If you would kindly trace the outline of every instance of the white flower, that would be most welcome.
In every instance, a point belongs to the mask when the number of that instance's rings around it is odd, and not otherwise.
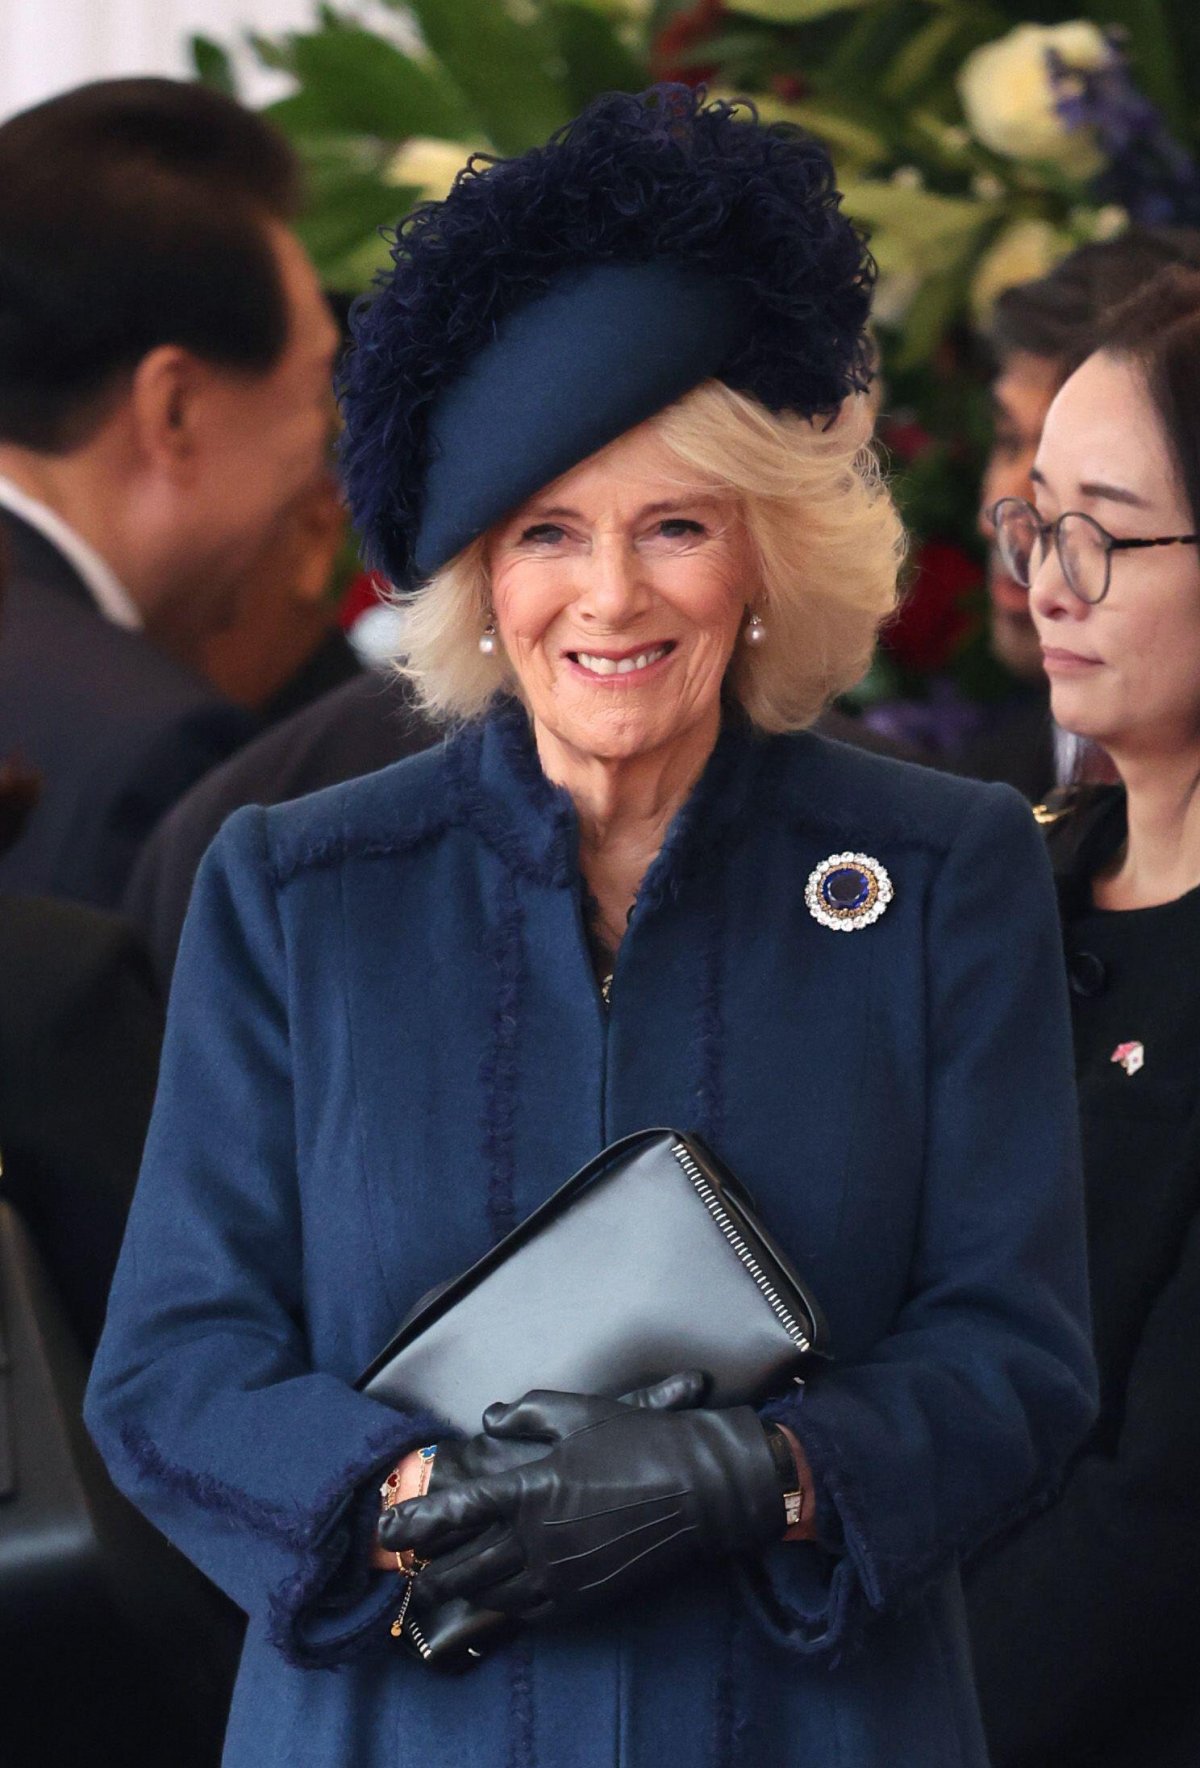
[[[1119,204],[1106,204],[1095,211],[1091,231],[1091,239],[1099,241],[1106,241],[1116,238],[1126,230],[1130,224],[1129,213]]]
[[[889,273],[881,273],[875,287],[872,303],[872,318],[875,323],[885,327],[898,328],[906,316],[922,284],[922,277],[917,270],[899,270]]]
[[[969,56],[958,74],[958,88],[967,121],[975,137],[994,152],[1018,160],[1052,162],[1070,174],[1085,178],[1099,170],[1104,161],[1090,128],[1068,129],[1056,107],[1056,91],[1050,76],[1048,52],[1055,51],[1069,69],[1084,72],[1103,66],[1114,53],[1100,28],[1085,19],[1054,26],[1023,24],[1002,38],[982,46]]]
[[[891,183],[898,188],[910,190],[918,190],[923,188],[925,183],[924,175],[918,167],[911,165],[905,165],[895,169],[891,176]]]
[[[385,174],[387,183],[417,189],[425,200],[440,200],[447,195],[455,178],[476,148],[463,143],[413,135],[402,145],[389,162]]]
[[[1071,250],[1072,240],[1045,220],[1029,218],[1013,222],[1001,233],[981,259],[972,281],[970,296],[972,310],[978,324],[986,326],[997,298],[1004,290],[1045,276]]]
[[[993,203],[1002,201],[1005,191],[1002,181],[993,172],[980,172],[971,179],[971,193],[984,202]]]

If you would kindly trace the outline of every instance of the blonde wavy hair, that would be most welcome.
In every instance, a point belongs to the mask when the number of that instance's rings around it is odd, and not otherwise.
[[[746,602],[768,625],[767,643],[736,646],[725,684],[758,729],[778,733],[806,727],[830,700],[859,681],[869,664],[879,625],[894,611],[905,546],[903,529],[870,443],[871,413],[867,399],[854,396],[828,426],[789,413],[773,414],[753,399],[709,379],[648,421],[661,442],[715,490],[734,491],[758,562],[759,583],[747,586]],[[417,591],[393,599],[404,614],[403,657],[397,666],[413,683],[422,708],[443,721],[467,721],[483,714],[497,694],[520,689],[502,649],[489,658],[480,654],[478,638],[491,617],[487,534],[471,544]]]

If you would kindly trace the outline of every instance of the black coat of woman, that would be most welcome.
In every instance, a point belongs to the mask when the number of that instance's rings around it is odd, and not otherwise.
[[[1125,792],[1115,787],[1089,788],[1083,801],[1056,815],[1048,834],[1059,890],[1074,1029],[1087,1193],[1094,1330],[1101,1381],[1101,1415],[1056,1504],[1036,1516],[976,1566],[968,1587],[977,1676],[996,1768],[1102,1768],[1135,1762],[1142,1768],[1200,1762],[1200,1704],[1194,1695],[1193,1645],[1200,1622],[1200,1407],[1194,1352],[1200,1320],[1200,988],[1200,889],[1162,905],[1125,913],[1093,908],[1091,882],[1125,840]]]
[[[1071,992],[1089,1224],[1090,1276],[1102,1411],[1055,1504],[1025,1524],[975,1568],[969,1591],[978,1682],[995,1768],[1175,1768],[1200,1761],[1200,1716],[1193,1663],[1200,1608],[1200,1407],[1194,1367],[1200,1323],[1200,603],[1200,275],[1173,269],[1110,317],[1099,347],[1064,385],[1047,416],[1033,476],[1038,507],[1010,498],[993,512],[1016,579],[1027,583],[1059,725],[1106,748],[1122,785],[1081,789],[1048,811]]]

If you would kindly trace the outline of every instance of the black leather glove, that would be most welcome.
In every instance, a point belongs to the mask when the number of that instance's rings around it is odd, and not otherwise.
[[[380,1539],[390,1551],[410,1547],[434,1562],[420,1574],[429,1601],[465,1596],[491,1609],[528,1619],[575,1614],[618,1600],[644,1583],[696,1558],[751,1552],[782,1536],[786,1526],[780,1484],[763,1425],[752,1409],[667,1411],[637,1408],[596,1396],[535,1391],[513,1406],[494,1406],[484,1416],[485,1433],[501,1441],[525,1440],[550,1445],[540,1459],[500,1473],[486,1473],[394,1509],[380,1525]]]
[[[510,1636],[516,1624],[515,1619],[462,1598],[439,1598],[435,1585],[427,1595],[425,1575],[419,1575],[412,1586],[408,1616],[421,1633],[427,1660],[443,1671],[463,1671]],[[552,1443],[527,1437],[495,1438],[484,1432],[465,1440],[439,1442],[429,1491],[440,1491],[449,1486],[542,1458],[551,1451]],[[622,1404],[633,1407],[676,1409],[701,1404],[707,1387],[707,1376],[692,1372],[673,1377],[622,1396]],[[388,1533],[381,1524],[380,1539],[386,1544]]]
[[[454,1440],[439,1440],[428,1491],[440,1491],[449,1485],[504,1471],[545,1456],[553,1446],[551,1438],[541,1437],[489,1434],[486,1430],[470,1438]],[[623,1394],[619,1403],[629,1407],[659,1410],[678,1410],[698,1405],[702,1401],[709,1379],[700,1372],[689,1371],[671,1376],[658,1383]],[[385,1549],[390,1544],[380,1536]]]

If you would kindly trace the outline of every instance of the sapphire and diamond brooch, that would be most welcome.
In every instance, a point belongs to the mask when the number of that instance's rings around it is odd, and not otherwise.
[[[871,925],[882,915],[893,897],[893,887],[887,871],[877,860],[861,853],[844,852],[832,855],[814,868],[807,881],[805,899],[810,912],[820,924],[833,930],[852,931]]]

